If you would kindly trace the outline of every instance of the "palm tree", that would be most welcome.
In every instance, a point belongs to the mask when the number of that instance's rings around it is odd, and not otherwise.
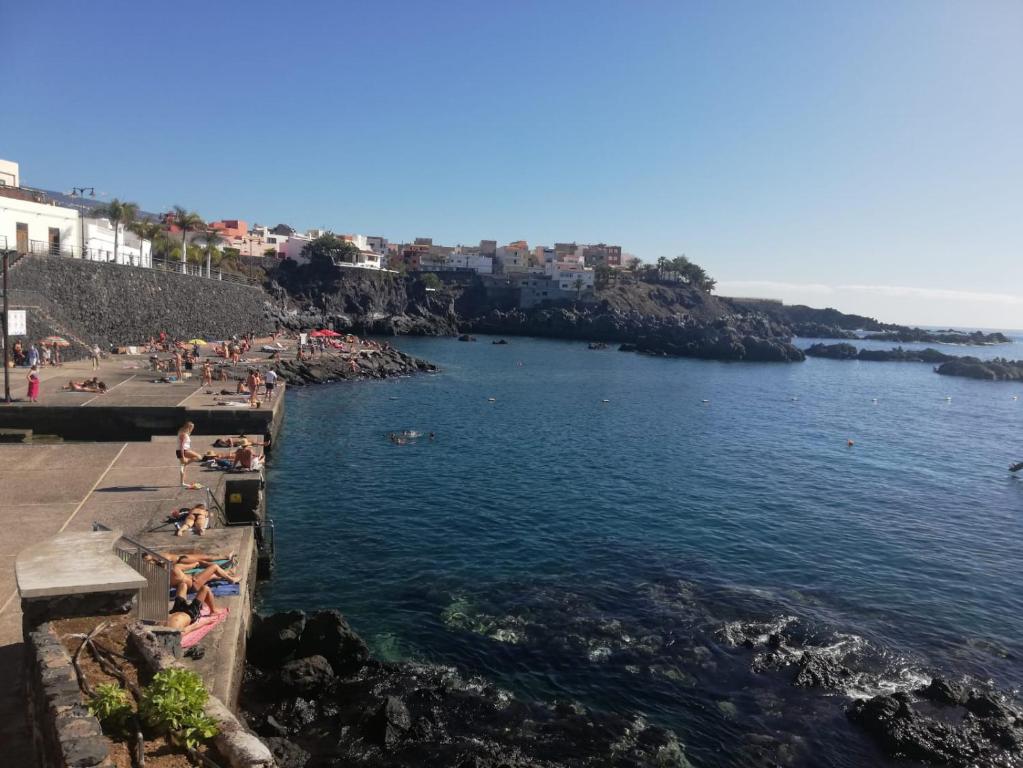
[[[121,225],[130,225],[135,218],[139,209],[137,204],[129,202],[123,202],[115,198],[108,203],[90,210],[90,218],[107,218],[114,227],[114,246],[113,259],[116,264],[118,259],[119,239]]]
[[[181,206],[175,205],[173,213],[173,224],[182,230],[181,266],[182,274],[187,273],[187,236],[188,232],[198,230],[203,227],[203,222],[200,216],[194,211],[190,212]]]
[[[196,238],[205,244],[206,264],[206,277],[211,278],[212,255],[218,245],[227,241],[217,230],[207,228]]]
[[[149,240],[151,244],[151,259],[154,246],[154,242],[164,230],[158,222],[149,220],[137,220],[128,225],[128,229],[140,238],[140,260],[139,265],[142,265],[144,241]]]

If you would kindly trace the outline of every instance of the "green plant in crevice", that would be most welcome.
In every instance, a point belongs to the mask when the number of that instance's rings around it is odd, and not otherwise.
[[[97,686],[93,695],[88,704],[88,711],[99,720],[108,734],[115,735],[123,735],[127,733],[128,720],[135,714],[126,691],[116,684],[112,683],[105,683]]]
[[[218,732],[214,721],[206,714],[204,708],[209,695],[200,677],[190,670],[171,668],[157,673],[150,684],[144,689],[140,709],[143,718],[150,727],[165,729],[172,737],[180,740],[190,749],[195,749],[200,743],[213,737]]]

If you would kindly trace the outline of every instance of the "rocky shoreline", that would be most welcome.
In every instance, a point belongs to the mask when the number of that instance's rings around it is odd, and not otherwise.
[[[817,343],[805,350],[806,356],[838,360],[851,360],[893,362],[921,362],[935,365],[935,372],[941,375],[964,377],[992,381],[1023,381],[1023,361],[1012,361],[1001,358],[982,360],[972,356],[954,356],[929,348],[922,350],[909,350],[899,347],[889,350],[860,349],[850,343],[827,344]]]
[[[355,367],[344,357],[331,353],[321,356],[311,354],[302,360],[286,359],[271,362],[281,379],[291,387],[334,382],[390,378],[437,371],[438,367],[432,363],[412,356],[391,347],[386,347],[358,357]]]
[[[708,322],[691,317],[651,317],[632,312],[613,310],[594,312],[583,309],[558,307],[525,312],[521,310],[502,311],[494,310],[482,317],[471,320],[466,324],[473,332],[500,335],[518,335],[600,342],[620,342],[622,350],[669,356],[753,362],[798,362],[804,359],[803,352],[794,346],[785,331],[758,317],[732,316]]]
[[[373,659],[366,645],[338,611],[319,611],[308,616],[299,610],[255,618],[248,645],[246,675],[239,703],[250,726],[271,747],[280,768],[312,768],[316,766],[471,766],[475,768],[577,768],[589,766],[688,766],[683,747],[672,732],[647,725],[642,718],[595,713],[569,701],[548,705],[521,701],[481,677],[465,677],[453,668],[407,662],[390,663]]]

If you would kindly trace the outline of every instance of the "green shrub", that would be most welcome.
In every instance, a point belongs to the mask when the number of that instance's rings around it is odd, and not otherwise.
[[[121,735],[127,733],[127,722],[134,712],[127,694],[119,685],[112,683],[105,683],[97,686],[94,694],[88,704],[88,711],[99,720],[108,734],[113,735]]]
[[[204,708],[208,694],[200,677],[192,671],[172,667],[157,673],[150,684],[144,689],[140,711],[146,723],[152,727],[165,729],[174,737],[181,738],[187,747],[194,749],[202,742],[216,735],[218,731],[213,720],[205,713]]]

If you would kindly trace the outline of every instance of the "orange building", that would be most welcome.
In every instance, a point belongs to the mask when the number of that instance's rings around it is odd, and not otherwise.
[[[209,223],[210,228],[217,231],[224,237],[228,239],[240,239],[245,237],[248,233],[248,226],[246,222],[239,220],[221,220]]]

